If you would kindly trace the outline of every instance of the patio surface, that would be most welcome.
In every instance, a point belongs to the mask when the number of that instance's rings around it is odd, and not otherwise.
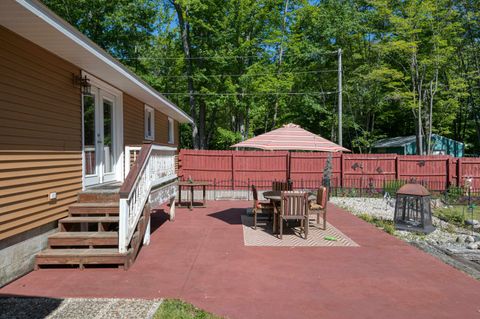
[[[208,311],[232,318],[480,318],[480,283],[453,268],[360,220],[339,208],[330,205],[328,221],[360,246],[358,247],[245,247],[240,216],[251,203],[244,201],[208,202],[208,208],[190,210],[177,208],[176,222],[166,222],[165,213],[155,213],[151,245],[143,247],[135,264],[127,271],[115,269],[44,269],[30,273],[0,290],[0,295],[64,297],[139,298],[156,299],[166,297],[180,298]]]

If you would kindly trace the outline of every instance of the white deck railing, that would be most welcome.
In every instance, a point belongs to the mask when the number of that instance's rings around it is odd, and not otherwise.
[[[158,193],[154,197],[154,201],[153,205],[159,205],[168,200],[176,197],[176,184],[177,176],[175,172],[175,158],[176,148],[151,144],[145,144],[141,149],[137,159],[131,168],[129,163],[125,181],[120,190],[119,219],[119,253],[126,253],[130,242],[135,231],[137,224],[148,201],[152,192]],[[126,156],[130,161],[130,149],[126,149]],[[151,228],[148,225],[147,232]]]
[[[125,169],[124,167],[125,176],[127,176],[131,168],[131,167],[136,161],[139,156],[140,150],[143,148],[140,146],[125,146]]]

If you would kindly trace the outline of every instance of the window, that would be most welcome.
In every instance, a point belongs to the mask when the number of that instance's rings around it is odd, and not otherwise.
[[[145,130],[144,128],[145,134],[145,139],[150,140],[154,140],[154,110],[153,108],[146,105],[145,106],[144,118],[145,124]]]
[[[173,119],[169,118],[168,119],[168,143],[170,144],[174,144],[174,123]]]

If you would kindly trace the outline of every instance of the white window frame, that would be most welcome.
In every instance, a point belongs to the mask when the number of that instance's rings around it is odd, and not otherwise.
[[[153,141],[155,138],[155,112],[153,108],[147,105],[145,105],[144,114],[144,136],[145,140],[149,140]],[[151,124],[151,133],[152,134],[148,135],[148,125],[147,121],[148,117],[147,114],[150,114]]]
[[[175,142],[175,137],[174,121],[172,118],[168,117],[168,143],[170,144],[174,144]]]

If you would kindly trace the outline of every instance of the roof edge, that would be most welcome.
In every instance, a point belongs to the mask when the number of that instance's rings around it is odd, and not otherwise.
[[[193,123],[193,119],[177,106],[170,101],[121,63],[99,46],[70,24],[56,14],[43,4],[36,0],[14,0],[20,5],[30,12],[56,29],[67,37],[81,46],[118,72],[146,92],[155,98],[178,115],[177,120],[182,123]]]

